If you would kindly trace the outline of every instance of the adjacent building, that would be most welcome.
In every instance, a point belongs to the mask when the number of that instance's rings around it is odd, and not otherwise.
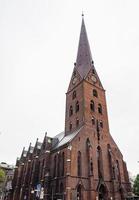
[[[21,157],[17,160],[13,184],[13,200],[34,199],[41,199],[54,200],[58,199],[67,200],[120,200],[125,199],[130,195],[131,189],[126,164],[123,159],[123,156],[115,142],[110,134],[105,94],[105,90],[97,73],[92,57],[84,21],[84,16],[82,20],[80,36],[76,62],[74,64],[74,68],[66,95],[65,130],[53,138],[47,136],[46,133],[42,143],[37,140],[35,146],[29,145],[28,150],[23,149]]]

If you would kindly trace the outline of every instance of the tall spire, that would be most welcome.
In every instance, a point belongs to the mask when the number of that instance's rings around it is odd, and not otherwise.
[[[83,79],[85,77],[92,67],[92,57],[90,48],[87,35],[86,29],[84,21],[84,14],[82,14],[82,23],[81,27],[79,43],[78,48],[76,63],[76,67],[75,67]]]

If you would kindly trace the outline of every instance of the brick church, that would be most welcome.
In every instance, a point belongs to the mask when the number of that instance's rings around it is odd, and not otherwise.
[[[55,200],[119,200],[126,199],[131,192],[131,189],[126,164],[123,159],[123,156],[113,139],[109,131],[109,127],[107,111],[107,107],[105,95],[105,91],[95,68],[91,53],[83,16],[82,21],[77,56],[70,82],[66,95],[65,129],[65,130],[54,137],[55,138],[48,137],[46,133],[43,142],[36,141],[36,143],[33,147],[30,143],[28,150],[23,149],[20,159],[17,159],[15,173],[13,181],[12,200],[32,200],[36,199]]]

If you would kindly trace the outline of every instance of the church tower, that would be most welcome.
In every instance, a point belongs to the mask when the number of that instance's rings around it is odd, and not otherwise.
[[[70,164],[69,175],[66,187],[70,189],[70,194],[66,199],[76,199],[75,196],[81,200],[113,199],[118,200],[125,199],[130,191],[130,185],[125,162],[123,161],[123,157],[120,151],[109,132],[109,127],[107,111],[107,107],[105,95],[105,91],[95,68],[92,56],[85,26],[84,18],[82,15],[82,21],[79,42],[76,62],[74,63],[74,67],[72,75],[66,95],[66,104],[65,127],[65,137],[75,136],[70,143],[71,150],[70,155]]]

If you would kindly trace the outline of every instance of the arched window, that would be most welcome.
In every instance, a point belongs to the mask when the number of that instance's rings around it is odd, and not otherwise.
[[[60,169],[61,159],[61,155],[60,152],[57,156],[57,163],[58,161],[57,166],[57,175],[59,178],[60,174]]]
[[[82,172],[81,174],[81,153],[82,152],[78,151],[77,164],[77,172],[78,176],[81,176]]]
[[[97,90],[93,89],[93,96],[98,97],[98,95]]]
[[[90,103],[90,109],[91,111],[95,111],[95,105],[93,100],[91,100]]]
[[[102,105],[100,104],[98,104],[98,113],[102,114]]]
[[[62,196],[61,197],[63,196],[64,189],[63,184],[64,183],[60,183],[60,192]],[[62,199],[64,198],[60,198]]]
[[[103,123],[104,122],[100,121],[100,127],[103,128]]]
[[[53,176],[56,177],[56,154],[54,157],[54,171]]]
[[[80,183],[77,188],[77,200],[82,200],[82,196],[81,193],[82,189]]]
[[[69,116],[72,116],[73,114],[73,107],[71,105],[69,111]]]
[[[70,121],[69,128],[70,132],[72,129],[72,123]]]
[[[99,178],[103,178],[103,166],[102,153],[100,146],[98,146],[97,149],[97,154],[98,168],[98,174]]]
[[[108,152],[108,156],[109,166],[109,170],[111,178],[111,179],[115,179],[115,170],[112,164],[112,152],[110,144],[107,145]]]
[[[92,125],[95,125],[95,118],[93,116],[91,120],[92,121]]]
[[[76,122],[76,127],[80,126],[79,125],[79,119],[77,117]]]
[[[75,107],[75,111],[78,112],[79,110],[79,102],[77,100]]]
[[[61,165],[62,163],[61,172],[61,176],[64,176],[64,158],[65,160],[64,156],[65,158],[64,153],[63,151],[62,156],[62,161]]]
[[[77,98],[76,97],[76,91],[73,91],[72,98],[73,99]]]
[[[93,164],[92,159],[91,157],[90,166],[90,175],[93,175]]]

